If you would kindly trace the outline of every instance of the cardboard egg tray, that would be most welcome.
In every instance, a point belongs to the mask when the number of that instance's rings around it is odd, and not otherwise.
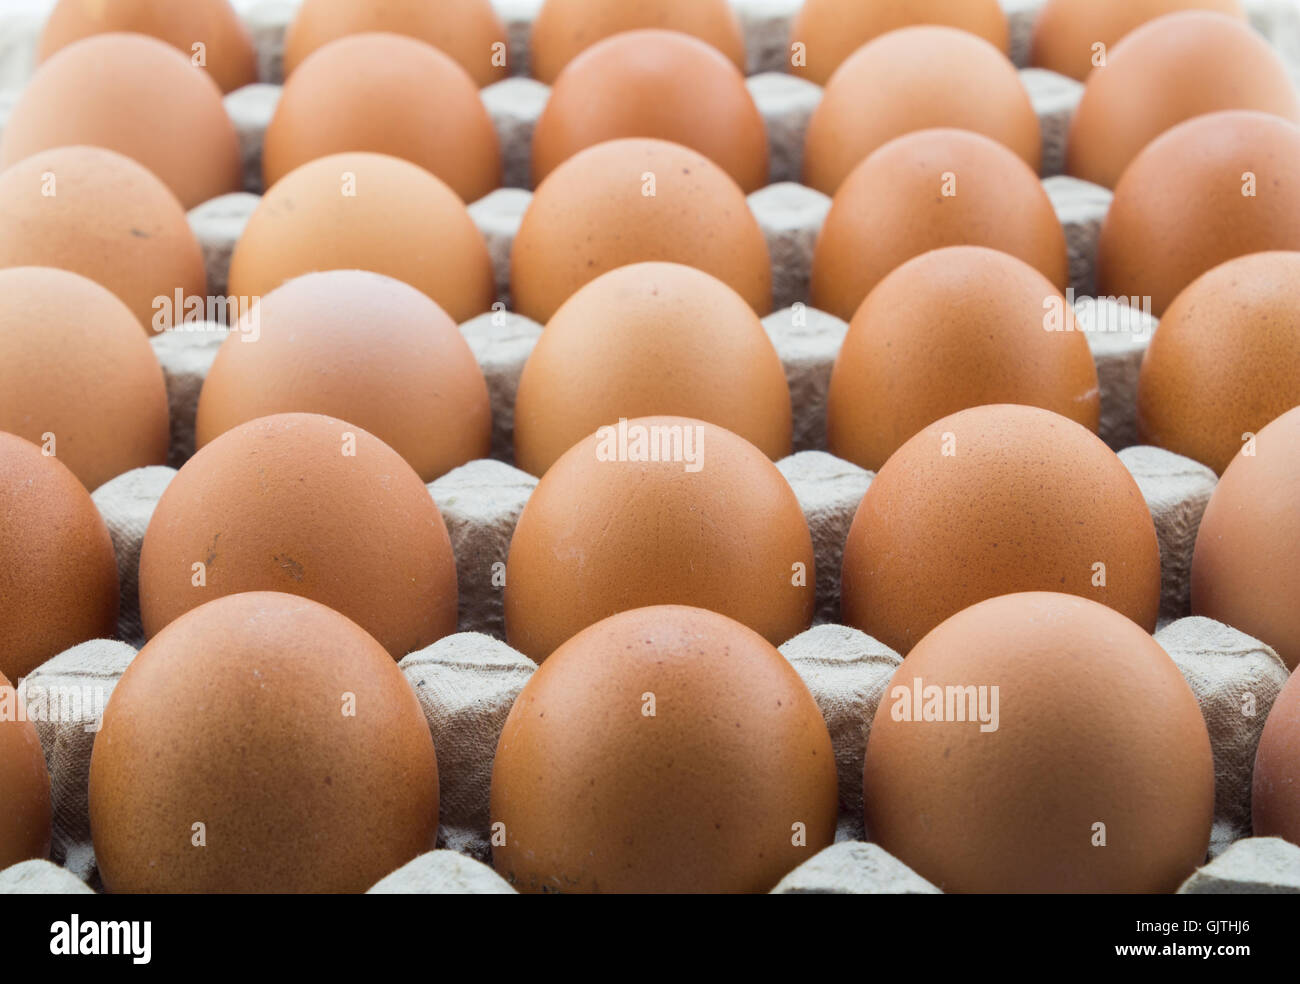
[[[848,325],[806,304],[812,249],[831,199],[798,183],[806,122],[820,99],[820,87],[784,73],[790,24],[801,0],[737,0],[749,54],[749,86],[769,129],[772,183],[748,198],[771,247],[775,309],[764,321],[792,388],[795,454],[777,463],[805,511],[815,547],[817,607],[813,627],[781,646],[824,712],[839,770],[841,816],[835,844],[793,870],[776,889],[780,893],[931,893],[939,890],[862,836],[862,769],[869,724],[901,656],[857,630],[837,623],[840,560],[849,525],[874,475],[826,452],[825,405],[830,373]],[[1136,446],[1136,389],[1139,364],[1156,323],[1150,316],[1103,298],[1092,302],[1095,243],[1111,197],[1109,190],[1061,175],[1066,130],[1083,86],[1049,71],[1021,69],[1044,132],[1043,182],[1065,229],[1079,320],[1095,355],[1101,390],[1101,436],[1131,471],[1154,516],[1162,556],[1162,601],[1157,639],[1179,666],[1200,702],[1211,735],[1216,771],[1216,807],[1209,863],[1190,878],[1181,892],[1300,892],[1300,848],[1276,839],[1250,837],[1250,775],[1261,729],[1288,672],[1271,648],[1223,624],[1189,616],[1189,569],[1197,528],[1216,481],[1211,469],[1162,449]],[[442,783],[439,846],[373,886],[376,893],[514,892],[490,867],[488,788],[494,751],[506,715],[536,665],[505,643],[502,590],[493,583],[494,565],[504,563],[515,524],[538,479],[511,466],[514,395],[522,369],[543,327],[506,310],[482,314],[460,326],[489,382],[494,418],[492,458],[469,463],[428,484],[450,532],[460,583],[460,631],[399,662],[420,699],[432,730]],[[59,655],[32,672],[25,682],[52,776],[55,816],[53,862],[33,861],[0,872],[0,892],[87,892],[98,886],[87,813],[87,779],[96,723],[113,686],[143,641],[138,608],[137,564],[143,534],[162,491],[194,450],[194,419],[200,387],[226,332],[210,324],[205,331],[174,331],[152,340],[166,376],[173,423],[169,465],[140,469],[118,477],[93,493],[117,551],[123,596],[117,640],[93,640]],[[541,0],[496,0],[509,32],[513,77],[482,90],[502,143],[507,185],[468,207],[494,258],[499,301],[509,305],[509,248],[529,200],[528,165],[532,129],[548,97],[549,87],[526,77],[529,23]],[[259,199],[261,139],[280,94],[282,36],[298,5],[290,0],[240,0],[258,46],[263,82],[225,97],[243,145],[248,190],[199,205],[189,217],[205,252],[211,295],[224,294],[231,252]],[[30,68],[46,0],[26,0],[0,19],[0,128]],[[1255,0],[1251,20],[1300,71],[1300,7],[1281,0]],[[1013,60],[1023,66],[1038,0],[1004,0],[1012,24]],[[94,697],[39,720],[42,695],[78,691]]]

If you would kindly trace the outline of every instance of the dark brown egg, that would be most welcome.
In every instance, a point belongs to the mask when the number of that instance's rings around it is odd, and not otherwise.
[[[5,806],[0,812],[0,871],[23,861],[48,857],[51,841],[51,784],[41,743],[35,725],[28,719],[19,693],[4,675],[0,673],[0,800]]]

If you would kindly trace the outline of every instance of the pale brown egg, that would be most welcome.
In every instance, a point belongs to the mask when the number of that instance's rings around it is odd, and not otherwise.
[[[652,28],[676,31],[701,39],[719,50],[742,72],[746,69],[745,45],[739,22],[728,0],[640,0],[630,3],[619,0],[545,0],[533,23],[529,39],[532,75],[544,83],[553,84],[567,64],[588,47],[603,39],[622,32]]]
[[[15,682],[66,649],[91,639],[115,635],[119,601],[117,564],[110,535],[87,490],[67,467],[24,438],[0,431],[0,551],[0,673]]]
[[[58,0],[45,25],[39,41],[38,56],[42,62],[72,42],[103,33],[132,32],[155,37],[178,49],[194,64],[206,69],[224,93],[258,81],[257,56],[250,33],[228,0],[111,0]]]
[[[910,439],[883,465],[857,510],[843,555],[841,598],[843,620],[905,655],[926,633],[957,611],[990,597],[1022,591],[1049,590],[1076,595],[1107,604],[1150,632],[1155,626],[1160,597],[1160,555],[1152,516],[1133,478],[1118,457],[1089,430],[1048,410],[1025,406],[991,405],[964,410],[931,424]]]
[[[1057,288],[1032,267],[1007,254],[981,247],[951,247],[926,253],[903,264],[879,283],[856,312],[835,364],[828,394],[828,442],[832,454],[877,472],[894,451],[925,426],[959,410],[994,403],[1028,404],[1056,412],[1096,432],[1101,407],[1096,366],[1085,336],[1076,328],[1072,309]]]
[[[481,87],[504,79],[508,73],[506,31],[490,0],[385,0],[381,3],[359,3],[355,0],[303,0],[285,36],[284,71],[288,77],[316,50],[330,42],[349,35],[371,32],[389,32],[409,36],[430,44],[456,61]]]
[[[363,151],[390,155],[416,163],[442,180],[466,202],[475,201],[501,185],[502,167],[498,136],[472,78],[452,58],[422,42],[395,34],[374,33],[350,36],[325,44],[306,59],[286,84],[265,136],[262,161],[265,187],[270,187],[301,164],[337,153]]]
[[[628,137],[651,137],[675,142],[703,153],[726,171],[747,194],[762,188],[768,180],[768,142],[765,124],[739,70],[708,43],[673,30],[639,30],[624,32],[595,43],[572,60],[560,74],[535,128],[532,147],[532,175],[536,184],[579,150],[609,140]]]
[[[1214,809],[1215,770],[1207,728],[1196,699],[1174,662],[1147,632],[1112,610],[1090,600],[1057,593],[1031,592],[992,598],[952,615],[917,644],[891,679],[871,725],[863,775],[867,837],[947,893],[1172,893],[1206,858]]]
[[[1274,703],[1261,735],[1254,765],[1252,794],[1253,832],[1255,837],[1280,837],[1300,846],[1300,674],[1293,673]]]
[[[72,272],[42,267],[0,269],[0,428],[51,450],[90,490],[133,468],[165,464],[170,442],[168,398],[161,365],[132,312],[106,288]]]
[[[161,497],[142,542],[139,577],[142,624],[150,639],[183,614],[215,598],[247,591],[282,591],[321,602],[354,619],[398,659],[455,631],[457,620],[457,577],[448,532],[422,480],[394,450],[355,424],[317,414],[289,413],[260,418],[221,435],[185,464]]]
[[[242,158],[235,129],[223,105],[221,90],[210,76],[167,43],[139,34],[114,33],[93,36],[65,47],[40,66],[14,106],[0,141],[0,165],[7,167],[42,151],[69,145],[90,145],[115,150],[143,164],[171,188],[186,210],[242,187]]]
[[[936,128],[956,128],[984,134],[1012,150],[1036,173],[1041,160],[1041,132],[1037,114],[1013,64],[1001,50],[969,32],[950,27],[920,26],[893,31],[869,42],[845,60],[830,81],[808,125],[803,163],[803,183],[832,196],[860,161],[888,142],[907,133]]]
[[[1300,405],[1262,427],[1231,461],[1221,477],[1202,518],[1195,545],[1191,576],[1191,611],[1230,625],[1270,645],[1293,671],[1300,663],[1300,509]]]
[[[598,277],[575,293],[550,320],[522,372],[513,415],[516,466],[540,476],[569,448],[604,425],[625,418],[667,414],[704,419],[747,439],[773,460],[790,454],[792,430],[790,393],[783,366],[760,320],[744,299],[724,283],[694,268],[668,263],[642,263],[622,267]]]
[[[439,803],[438,769],[429,728],[413,689],[383,647],[354,622],[321,604],[288,594],[255,591],[214,600],[178,619],[140,651],[114,689],[94,744],[89,777],[89,815],[97,865],[107,891],[118,893],[359,893],[433,846],[437,831]]]
[[[1146,307],[1159,318],[1177,295],[1201,274],[1239,255],[1274,250],[1300,250],[1300,126],[1270,114],[1240,110],[1204,115],[1173,127],[1144,148],[1124,172],[1099,235],[1096,280],[1100,295],[1127,298],[1132,306]]]
[[[509,644],[539,663],[579,630],[622,610],[660,604],[691,604],[722,613],[752,628],[776,646],[809,627],[814,607],[814,567],[811,537],[800,505],[784,476],[760,450],[722,427],[689,418],[660,416],[610,422],[566,452],[547,472],[526,504],[512,538],[506,569],[505,616]]]
[[[1221,12],[1244,22],[1246,18],[1240,0],[1047,0],[1034,22],[1030,59],[1032,66],[1048,69],[1081,81],[1109,55],[1108,49],[1140,25],[1164,15],[1187,10],[1203,10]]]
[[[486,244],[459,197],[446,184],[419,166],[390,156],[368,153],[345,153],[317,159],[291,172],[267,192],[245,228],[231,258],[229,294],[243,298],[260,298],[288,280],[309,272],[359,268],[393,277],[422,290],[459,323],[490,310],[494,295],[493,271]]]
[[[196,440],[200,448],[235,427],[259,417],[288,412],[320,413],[353,422],[389,445],[427,482],[473,459],[487,457],[491,439],[491,412],[485,379],[467,343],[452,319],[421,291],[392,278],[360,271],[334,271],[306,275],[288,282],[266,296],[221,347],[204,382],[197,411]]]
[[[0,812],[0,871],[26,860],[48,857],[50,848],[52,812],[50,779],[41,743],[35,726],[26,716],[25,705],[10,680],[0,673],[0,800],[5,806]]]
[[[1068,137],[1066,169],[1070,175],[1108,187],[1114,187],[1126,167],[1147,144],[1170,128],[1192,117],[1223,110],[1246,109],[1271,113],[1293,121],[1300,117],[1300,103],[1286,66],[1267,41],[1242,22],[1219,13],[1187,12],[1163,17],[1137,28],[1113,49],[1105,67],[1092,73],[1073,117]]]
[[[639,138],[609,141],[583,150],[564,162],[541,184],[526,211],[511,252],[511,283],[515,311],[544,324],[577,289],[607,271],[631,263],[656,260],[682,263],[706,271],[731,286],[762,316],[770,312],[772,303],[771,266],[766,240],[740,187],[719,167],[697,151],[665,141]]]
[[[1069,279],[1064,231],[1038,176],[1010,150],[985,136],[963,130],[941,129],[914,132],[886,144],[858,165],[836,192],[813,254],[810,286],[812,306],[849,321],[865,297],[888,273],[912,257],[944,246],[981,245],[1011,254],[1034,267],[1063,292]]]
[[[1216,267],[1189,285],[1167,310],[1143,360],[1138,392],[1139,439],[1201,462],[1222,473],[1253,433],[1300,402],[1300,251],[1249,254]]]
[[[530,678],[508,716],[496,751],[491,786],[491,818],[504,832],[492,850],[495,868],[522,893],[753,893],[770,891],[785,874],[833,842],[837,812],[837,776],[831,740],[817,704],[790,663],[762,636],[722,615],[692,607],[660,606],[626,611],[595,624],[567,642]]]
[[[207,291],[203,254],[179,201],[165,185],[139,163],[113,152],[94,147],[64,147],[38,153],[0,173],[0,268],[37,265],[74,271],[106,287],[127,305],[147,333],[164,329],[184,319],[174,300],[178,292],[183,298],[206,297]]]
[[[1010,37],[1008,21],[998,0],[804,0],[794,21],[791,33],[791,43],[802,47],[791,52],[792,73],[825,86],[838,68],[863,45],[884,34],[916,25],[942,25],[963,30],[982,38],[1003,52],[1009,51]]]

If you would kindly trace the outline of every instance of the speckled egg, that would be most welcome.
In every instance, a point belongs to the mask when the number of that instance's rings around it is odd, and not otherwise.
[[[1273,705],[1261,736],[1254,765],[1252,794],[1253,832],[1255,837],[1281,837],[1293,844],[1300,845],[1300,674],[1293,673]]]
[[[4,675],[0,673],[0,799],[4,804],[4,810],[0,811],[0,871],[23,861],[48,857],[51,841],[51,784],[41,743],[35,726],[27,717],[19,693]]]

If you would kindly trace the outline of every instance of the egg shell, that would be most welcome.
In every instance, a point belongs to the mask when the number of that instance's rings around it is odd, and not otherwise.
[[[1133,306],[1148,306],[1152,314],[1161,317],[1177,295],[1201,274],[1239,255],[1274,250],[1300,250],[1300,126],[1271,114],[1240,110],[1204,115],[1175,126],[1146,146],[1123,173],[1098,238],[1097,279],[1099,295],[1132,299]]]
[[[48,857],[51,841],[51,784],[41,743],[34,724],[21,714],[18,693],[4,675],[0,673],[0,800],[5,806],[0,812],[0,871],[26,860]]]
[[[575,443],[616,420],[667,413],[707,420],[746,438],[773,460],[790,454],[792,437],[791,400],[783,366],[759,318],[741,296],[724,283],[692,267],[668,263],[641,263],[618,268],[583,286],[551,319],[522,371],[515,405],[514,430],[516,466],[540,476]]]
[[[475,201],[501,185],[502,165],[498,136],[471,76],[449,56],[418,40],[395,34],[372,33],[348,36],[324,45],[309,56],[288,80],[265,135],[262,163],[267,188],[300,165],[331,154],[360,151],[386,154],[416,163],[444,181],[465,202]]]
[[[880,282],[856,312],[836,361],[828,393],[828,441],[832,454],[875,472],[902,444],[928,424],[963,409],[994,403],[1021,403],[1055,411],[1096,433],[1099,424],[1100,404],[1096,367],[1087,340],[1075,325],[1073,313],[1064,296],[1035,269],[1007,254],[981,247],[960,246],[933,251],[904,263]]]
[[[1004,52],[1009,51],[1010,37],[1008,21],[998,0],[804,0],[792,24],[791,42],[804,45],[803,60],[791,62],[793,74],[825,86],[838,68],[865,44],[885,34],[916,25],[944,25],[974,34]],[[938,67],[931,61],[930,69]]]
[[[142,163],[172,189],[186,210],[242,187],[242,164],[238,136],[223,104],[221,90],[208,74],[167,43],[139,34],[114,33],[94,36],[67,46],[40,65],[14,106],[0,140],[0,165],[7,167],[38,152],[69,145],[92,145],[114,150]]]
[[[508,555],[504,604],[508,642],[538,663],[582,629],[620,611],[657,604],[692,604],[722,613],[754,629],[776,646],[809,626],[814,608],[814,562],[810,533],[799,503],[785,478],[762,452],[741,438],[713,424],[687,418],[658,416],[628,420],[623,431],[614,421],[570,449],[544,475],[518,519]],[[651,451],[660,451],[672,436],[678,441],[659,460],[648,460]]]
[[[1300,845],[1300,675],[1292,674],[1275,701],[1263,729],[1254,765],[1252,795],[1253,831],[1255,837],[1281,837],[1293,844]]]
[[[534,77],[548,84],[553,84],[567,64],[588,47],[615,34],[640,29],[658,28],[679,32],[701,39],[720,51],[742,72],[746,69],[745,43],[739,23],[728,0],[639,0],[635,3],[611,2],[607,0],[545,0],[533,22],[529,40],[531,69]]]
[[[696,608],[664,606],[630,610],[597,623],[566,643],[530,678],[507,717],[497,749],[491,785],[491,821],[504,825],[504,842],[493,846],[497,871],[522,892],[767,892],[790,870],[833,842],[837,811],[837,780],[832,743],[817,704],[792,666],[764,638],[726,617]],[[805,840],[798,845],[792,832],[802,823]]]
[[[485,379],[464,337],[448,315],[419,290],[391,278],[361,271],[333,271],[297,277],[268,294],[221,346],[203,385],[197,410],[196,439],[200,448],[233,428],[262,416],[290,412],[320,413],[356,423],[400,453],[426,483],[471,460],[488,456],[491,438],[491,412]]]
[[[516,312],[544,324],[576,290],[602,273],[630,263],[656,260],[683,263],[708,272],[738,291],[759,315],[769,314],[772,303],[771,266],[767,243],[740,187],[719,167],[697,151],[666,141],[637,138],[609,141],[580,151],[553,171],[539,187],[524,216],[511,252],[511,284]]]
[[[457,578],[449,537],[441,516],[421,479],[395,451],[357,425],[317,414],[290,413],[260,418],[227,432],[199,451],[178,473],[160,499],[142,542],[139,577],[142,624],[149,639],[189,610],[215,598],[246,591],[281,591],[321,602],[354,619],[398,659],[455,631],[457,622]]]
[[[170,625],[136,656],[116,686],[107,705],[90,764],[89,809],[96,859],[106,890],[117,893],[292,893],[361,892],[435,844],[439,806],[438,769],[429,728],[413,689],[381,645],[355,623],[317,602],[277,592],[253,592],[222,598],[199,607]]]
[[[1221,474],[1242,448],[1245,438],[1300,402],[1300,251],[1250,254],[1218,266],[1189,285],[1169,307],[1143,359],[1138,392],[1138,423],[1141,442],[1162,447],[1203,463]]]
[[[303,0],[285,36],[284,67],[286,75],[292,75],[308,56],[326,44],[346,36],[370,32],[389,32],[409,36],[427,43],[454,59],[482,87],[503,79],[508,75],[506,31],[490,0],[386,0],[382,3],[358,3],[354,0]]]
[[[865,819],[869,838],[947,893],[1172,892],[1205,860],[1213,817],[1215,778],[1209,735],[1195,697],[1172,660],[1150,635],[1117,613],[1095,602],[1062,594],[1033,592],[992,598],[953,615],[921,640],[894,674],[872,722],[864,769]],[[967,689],[942,708],[917,702],[929,687]],[[991,711],[997,687],[997,730],[988,730],[993,714],[971,715],[978,688],[985,688],[982,709]]]
[[[28,267],[0,271],[0,428],[40,445],[53,435],[55,453],[90,491],[126,470],[165,463],[170,442],[168,398],[161,366],[132,311],[107,289],[78,274],[50,268]]]
[[[90,639],[115,636],[119,601],[117,564],[109,532],[83,484],[57,458],[45,456],[40,448],[16,435],[0,432],[0,555],[0,672],[15,682],[62,651]]]
[[[192,59],[201,57],[203,65],[224,93],[258,81],[257,56],[250,33],[227,0],[123,0],[58,0],[46,21],[38,46],[38,58],[43,61],[73,42],[102,33],[130,32],[148,35],[168,43]]]
[[[40,152],[0,172],[0,268],[38,265],[76,272],[108,288],[128,306],[145,331],[169,327],[177,320],[174,303],[159,307],[154,304],[158,298],[173,299],[178,290],[184,298],[207,296],[203,253],[176,196],[145,167],[115,152],[93,147],[65,147]]]
[[[860,161],[891,140],[910,132],[945,127],[972,131],[988,136],[1014,151],[1036,174],[1041,160],[1041,132],[1037,114],[1013,64],[1002,51],[968,31],[938,26],[921,26],[892,31],[864,45],[843,62],[827,84],[825,93],[809,121],[804,152],[803,183],[832,196]]]
[[[883,466],[860,504],[851,526],[843,557],[841,596],[843,620],[905,655],[930,630],[957,611],[990,597],[1022,591],[1050,590],[1077,595],[1109,605],[1150,632],[1155,627],[1160,597],[1160,556],[1152,517],[1135,481],[1118,457],[1089,430],[1048,410],[1025,406],[991,405],[964,410],[933,423],[905,443]]]
[[[1037,175],[1009,149],[982,135],[951,128],[915,132],[886,143],[858,165],[837,191],[813,252],[810,287],[812,306],[849,321],[865,297],[885,275],[912,257],[944,246],[981,245],[1012,254],[1039,270],[1058,290],[1065,291],[1069,278],[1065,239],[1061,224]]]
[[[229,293],[240,298],[261,298],[286,281],[306,273],[342,269],[360,269],[392,276],[426,293],[459,324],[489,310],[494,296],[493,272],[487,246],[458,195],[441,180],[417,165],[389,156],[370,153],[344,153],[313,160],[288,174],[264,195],[233,252],[229,278]]]
[[[1253,454],[1237,454],[1226,468],[1206,508],[1197,536],[1191,571],[1191,611],[1230,625],[1270,645],[1293,671],[1300,663],[1300,509],[1300,407],[1295,407],[1260,429],[1249,447]]]

